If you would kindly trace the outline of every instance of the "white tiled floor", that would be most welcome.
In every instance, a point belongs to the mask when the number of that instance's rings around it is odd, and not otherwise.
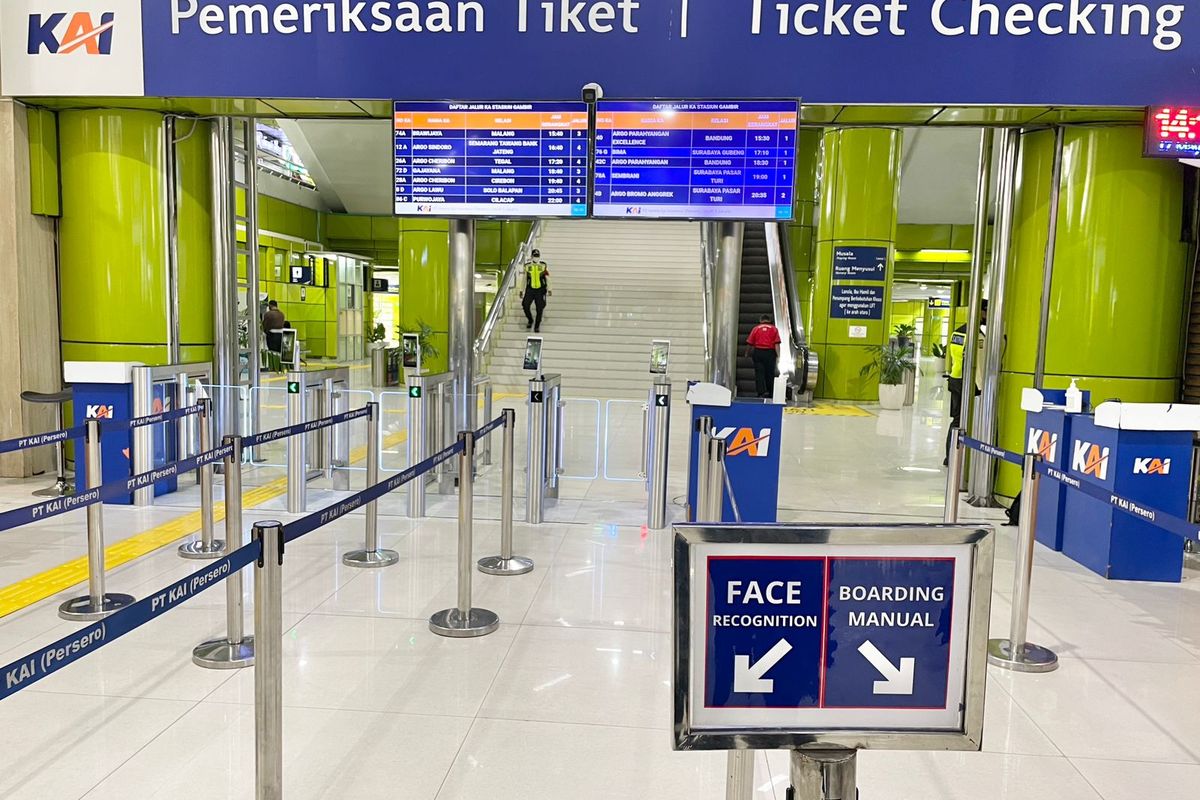
[[[284,664],[286,797],[299,798],[442,800],[691,800],[724,797],[724,755],[672,752],[670,744],[670,553],[668,533],[643,531],[644,495],[638,482],[567,479],[543,526],[516,525],[516,549],[537,561],[533,573],[507,579],[474,573],[475,603],[498,611],[504,624],[496,634],[479,640],[444,640],[428,632],[427,615],[455,602],[456,501],[430,494],[430,518],[415,525],[405,518],[403,492],[381,502],[381,540],[401,554],[400,564],[382,571],[358,571],[342,566],[339,554],[362,544],[362,515],[351,515],[288,546],[286,557]],[[859,759],[860,796],[866,800],[1192,800],[1200,783],[1200,581],[1192,570],[1182,586],[1107,582],[1060,556],[1038,548],[1029,635],[1062,654],[1061,670],[1041,676],[990,673],[983,753],[866,752]],[[253,674],[204,671],[190,663],[191,646],[222,631],[225,592],[215,589],[0,704],[0,798],[253,798]],[[783,439],[782,520],[819,522],[940,520],[942,496],[942,391],[929,383],[917,410],[866,417],[786,416]],[[0,585],[16,581],[83,554],[83,512],[0,534]],[[628,476],[638,469],[623,452],[638,445],[637,404],[614,405],[613,452],[607,465],[597,442],[593,404],[578,403],[569,417],[567,473]],[[77,627],[56,618],[58,596],[0,620],[0,663],[7,663]],[[168,547],[112,571],[110,587],[142,596],[196,568]],[[194,510],[196,490],[190,486],[152,509],[105,507],[109,543]],[[498,469],[493,466],[477,482],[475,557],[495,553],[499,534]],[[999,531],[992,625],[1006,634],[1013,569],[1011,529]],[[756,757],[756,800],[783,800],[787,786],[787,755],[774,752]],[[686,429],[680,407],[674,428],[671,497],[682,496]],[[40,481],[0,484],[0,508],[28,504]],[[246,522],[285,515],[277,500],[246,513]],[[999,514],[963,506],[963,519],[999,519]],[[337,496],[317,486],[311,493],[311,509]],[[262,484],[281,472],[257,469],[247,484]]]

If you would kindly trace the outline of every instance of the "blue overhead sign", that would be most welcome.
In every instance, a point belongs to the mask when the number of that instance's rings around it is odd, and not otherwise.
[[[609,98],[682,97],[692,98],[797,97],[816,103],[1141,105],[1162,101],[1195,102],[1200,94],[1200,10],[1177,2],[1013,0],[829,0],[819,3],[766,0],[512,0],[503,3],[483,0],[71,0],[6,0],[0,4],[0,53],[4,95],[48,95],[394,99],[571,100],[585,83],[599,82]]]
[[[688,720],[693,731],[780,730],[794,733],[820,731],[964,731],[969,705],[981,698],[970,697],[969,655],[985,645],[987,621],[972,590],[990,574],[990,545],[986,555],[972,542],[940,526],[899,526],[890,539],[878,528],[819,529],[815,526],[677,526],[676,577],[688,572],[676,610],[687,622],[687,644],[679,637],[676,645],[687,649]],[[680,539],[688,540],[687,552],[681,556]]]

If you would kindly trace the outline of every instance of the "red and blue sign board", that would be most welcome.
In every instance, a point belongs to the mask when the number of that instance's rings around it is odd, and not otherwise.
[[[692,430],[696,431],[697,418],[704,416],[712,417],[714,435],[726,441],[725,467],[742,522],[773,522],[777,521],[783,405],[758,402],[734,402],[729,407],[692,405]],[[699,449],[694,445],[690,450],[688,470],[688,502],[691,509],[697,508],[697,481]],[[723,521],[734,522],[737,518],[727,491],[723,505]]]
[[[989,557],[978,558],[973,544],[913,543],[917,537],[895,536],[906,544],[842,544],[834,534],[824,542],[754,541],[757,532],[785,531],[784,526],[730,526],[718,530],[740,540],[691,543],[680,569],[688,569],[688,678],[691,726],[696,729],[723,730],[777,728],[799,731],[854,729],[952,731],[963,729],[970,633],[986,637],[986,623],[972,617],[972,588]],[[696,525],[702,536],[710,531]]]

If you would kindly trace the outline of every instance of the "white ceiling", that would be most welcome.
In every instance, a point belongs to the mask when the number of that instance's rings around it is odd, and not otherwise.
[[[282,120],[278,120],[317,184],[319,200],[326,210],[345,213],[386,215],[392,213],[392,151],[390,122],[386,120]],[[974,128],[923,128],[905,128],[899,215],[900,223],[972,224],[974,217],[974,202],[980,132]]]

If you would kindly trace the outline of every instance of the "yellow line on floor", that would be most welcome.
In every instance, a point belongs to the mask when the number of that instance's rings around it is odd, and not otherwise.
[[[795,415],[836,416],[853,417],[871,417],[875,415],[855,405],[816,402],[812,407],[789,407],[785,409],[785,413]]]
[[[85,555],[0,589],[0,617],[14,613],[88,579],[88,563]],[[134,560],[198,531],[201,524],[201,513],[197,510],[108,546],[105,551],[106,571]],[[286,478],[281,478],[243,492],[243,509],[253,509],[287,492]],[[387,448],[405,442],[408,433],[402,431],[386,437],[383,444]],[[352,449],[350,463],[357,463],[366,457],[366,444]],[[225,503],[216,503],[214,507],[215,521],[223,521],[225,514]]]

